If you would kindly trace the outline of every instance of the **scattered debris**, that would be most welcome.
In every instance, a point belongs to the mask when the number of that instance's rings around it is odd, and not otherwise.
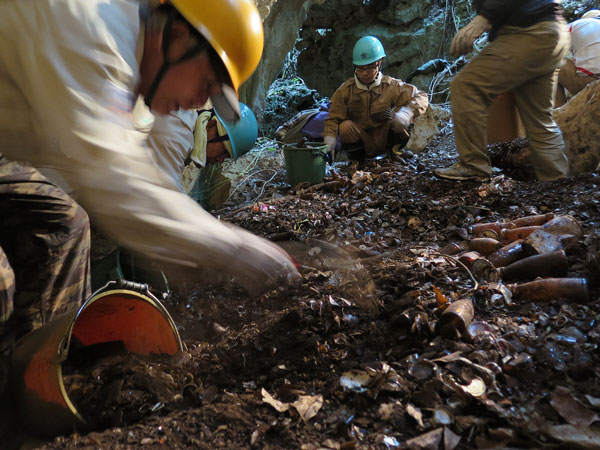
[[[600,220],[600,177],[591,174],[549,184],[525,183],[507,178],[493,180],[491,186],[435,180],[427,171],[442,157],[431,153],[397,163],[385,159],[367,162],[360,167],[338,162],[321,185],[288,187],[282,172],[268,181],[248,178],[219,216],[279,243],[298,261],[302,279],[292,286],[276,289],[257,299],[235,286],[192,280],[177,290],[166,302],[185,340],[190,359],[175,367],[154,366],[172,376],[175,385],[166,383],[168,395],[147,400],[143,412],[163,403],[137,422],[97,433],[59,437],[42,448],[110,448],[118,445],[136,448],[161,444],[173,448],[302,448],[307,449],[418,448],[600,448],[597,419],[600,403],[598,348],[600,343],[599,304],[597,224]],[[584,230],[560,241],[568,265],[565,274],[563,253],[558,257],[560,270],[537,280],[538,272],[507,277],[509,265],[533,256],[523,243],[552,220],[571,216]],[[521,286],[539,281],[569,285],[560,293],[537,298]],[[451,321],[447,312],[463,303],[471,306],[468,320]],[[507,231],[530,226],[540,227],[510,243]],[[490,239],[492,252],[471,249],[473,239]],[[146,370],[156,362],[145,360]]]

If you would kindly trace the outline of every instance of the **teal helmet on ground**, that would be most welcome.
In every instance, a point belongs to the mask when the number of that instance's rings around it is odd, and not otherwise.
[[[353,64],[358,66],[367,65],[377,61],[386,56],[383,46],[379,40],[373,36],[366,36],[359,39],[356,43],[353,50]]]
[[[239,104],[240,110],[240,119],[236,122],[225,122],[215,110],[216,116],[222,124],[229,138],[231,148],[226,145],[228,151],[234,160],[245,154],[253,148],[258,136],[258,127],[256,117],[250,108],[246,105],[240,102]]]

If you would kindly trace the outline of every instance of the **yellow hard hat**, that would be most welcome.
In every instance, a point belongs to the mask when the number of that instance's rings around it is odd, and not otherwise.
[[[241,85],[250,77],[258,65],[263,52],[264,36],[262,22],[259,12],[253,0],[224,0],[212,1],[190,0],[170,0],[170,2],[179,12],[210,44],[220,57],[227,70],[236,93]]]

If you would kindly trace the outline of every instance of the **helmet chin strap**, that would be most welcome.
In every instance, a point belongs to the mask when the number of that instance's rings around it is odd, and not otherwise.
[[[168,60],[168,52],[171,42],[172,33],[174,18],[174,14],[170,14],[163,29],[162,44],[162,49],[163,60],[162,64],[154,78],[144,98],[146,106],[151,109],[152,102],[161,82],[169,68],[173,67],[195,56],[206,48],[204,43],[200,43],[186,52],[178,59],[172,62]]]

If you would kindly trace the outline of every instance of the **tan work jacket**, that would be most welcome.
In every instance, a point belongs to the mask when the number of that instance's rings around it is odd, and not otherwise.
[[[385,125],[372,119],[374,115],[392,107],[396,112],[403,106],[408,106],[414,111],[414,118],[424,113],[428,106],[428,99],[427,94],[419,90],[414,86],[397,79],[384,75],[378,85],[367,89],[357,84],[354,78],[349,79],[340,86],[332,97],[329,112],[329,117],[325,122],[324,136],[337,136],[339,124],[345,120],[351,120],[370,134],[376,129]]]

